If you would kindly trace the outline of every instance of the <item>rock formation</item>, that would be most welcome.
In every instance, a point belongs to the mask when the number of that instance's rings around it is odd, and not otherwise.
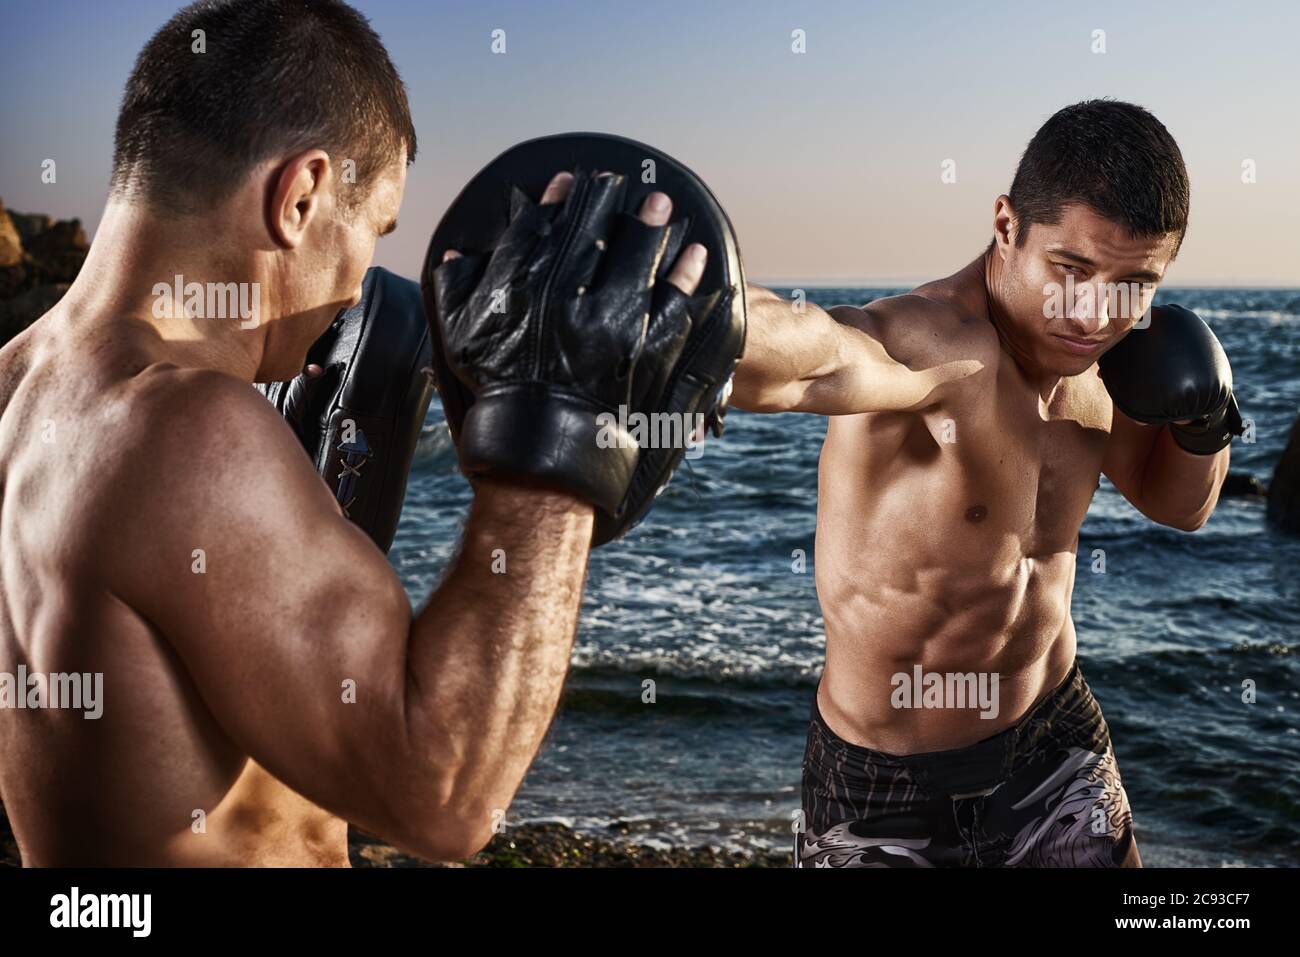
[[[19,333],[58,302],[84,263],[89,248],[80,220],[54,220],[46,214],[28,214],[7,210],[0,199],[0,346]]]

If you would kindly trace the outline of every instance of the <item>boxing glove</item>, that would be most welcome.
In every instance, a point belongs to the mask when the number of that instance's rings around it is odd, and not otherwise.
[[[1152,307],[1150,325],[1132,329],[1098,360],[1099,373],[1116,406],[1131,419],[1148,424],[1167,424],[1175,441],[1183,449],[1194,454],[1211,455],[1228,446],[1233,435],[1242,435],[1243,424],[1233,392],[1232,371],[1225,352],[1209,326],[1194,313],[1178,305]]]

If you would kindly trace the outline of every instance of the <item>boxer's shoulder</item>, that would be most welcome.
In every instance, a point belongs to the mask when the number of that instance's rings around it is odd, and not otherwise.
[[[850,323],[869,332],[885,344],[914,349],[921,353],[947,359],[990,356],[997,351],[997,336],[991,326],[956,300],[914,292],[877,299],[858,309],[851,307],[835,307],[830,312],[838,321]]]
[[[862,307],[835,307],[828,311],[838,321],[862,330],[880,342],[890,357],[914,370],[931,369],[942,364],[972,360],[979,362],[984,370],[995,371],[1000,354],[997,336],[991,325],[953,299],[913,293],[878,299]],[[953,383],[977,384],[987,377],[979,375],[964,375],[953,379]]]

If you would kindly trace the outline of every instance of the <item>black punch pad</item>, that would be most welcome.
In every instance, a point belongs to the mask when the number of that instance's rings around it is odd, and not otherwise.
[[[743,350],[746,319],[743,269],[734,228],[712,192],[694,172],[665,153],[643,143],[610,134],[583,132],[554,135],[526,141],[507,150],[481,170],[458,195],[433,233],[421,274],[427,310],[431,297],[432,275],[448,248],[470,255],[487,253],[507,227],[512,186],[537,203],[552,177],[560,171],[606,172],[625,175],[624,213],[636,214],[648,193],[661,190],[672,199],[671,221],[688,223],[679,249],[698,241],[709,251],[705,270],[694,296],[699,299],[729,288],[734,289],[729,311],[711,317],[707,328],[693,328],[681,361],[677,383],[665,400],[672,411],[704,413],[714,432],[719,435],[726,402],[725,388]],[[645,514],[684,456],[684,450],[643,449],[630,497],[638,501],[631,513],[611,517],[598,511],[594,541],[597,545],[621,535]],[[455,387],[440,390],[449,421],[463,419],[465,396]]]

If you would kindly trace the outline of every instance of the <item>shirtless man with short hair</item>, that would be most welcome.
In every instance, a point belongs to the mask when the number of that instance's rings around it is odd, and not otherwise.
[[[800,309],[759,287],[750,287],[751,333],[732,400],[752,412],[804,411],[830,416],[820,462],[816,580],[826,625],[827,661],[815,700],[804,765],[804,821],[795,866],[1138,866],[1130,813],[1103,718],[1075,665],[1076,637],[1070,613],[1079,530],[1101,474],[1153,521],[1191,532],[1205,524],[1228,468],[1228,430],[1239,425],[1226,360],[1216,363],[1212,333],[1186,310],[1155,310],[1150,327],[1130,331],[1148,307],[1180,245],[1187,225],[1188,185],[1181,155],[1165,128],[1145,110],[1124,103],[1093,101],[1062,110],[1039,130],[1020,163],[1012,190],[996,200],[990,249],[952,276],[865,306]],[[919,693],[905,686],[919,674],[995,677],[995,708]],[[1047,319],[1045,294],[1067,284],[1099,292]],[[1111,286],[1135,291],[1134,305],[1118,309]],[[1177,351],[1193,364],[1190,372],[1165,360]]]
[[[361,16],[338,0],[213,0],[182,9],[144,48],[129,81],[118,123],[112,192],[83,270],[59,304],[0,351],[0,676],[103,673],[101,716],[46,705],[26,687],[0,686],[0,794],[26,866],[348,865],[348,821],[426,859],[459,861],[489,841],[555,714],[574,636],[594,520],[589,500],[516,478],[478,477],[458,554],[418,615],[384,554],[345,516],[284,420],[250,384],[298,376],[309,350],[342,309],[357,300],[378,238],[394,229],[415,140],[404,88],[380,41]],[[188,283],[246,284],[259,290],[256,321],[168,313],[155,290],[180,275]],[[688,296],[704,270],[704,249],[692,243],[665,278]],[[671,221],[672,201],[657,192],[641,207],[640,220],[656,229]],[[608,333],[644,330],[638,308],[606,319]],[[563,201],[575,178],[561,173],[539,198],[542,205]],[[509,576],[492,573],[501,552],[509,555]],[[36,706],[15,707],[14,690]]]

